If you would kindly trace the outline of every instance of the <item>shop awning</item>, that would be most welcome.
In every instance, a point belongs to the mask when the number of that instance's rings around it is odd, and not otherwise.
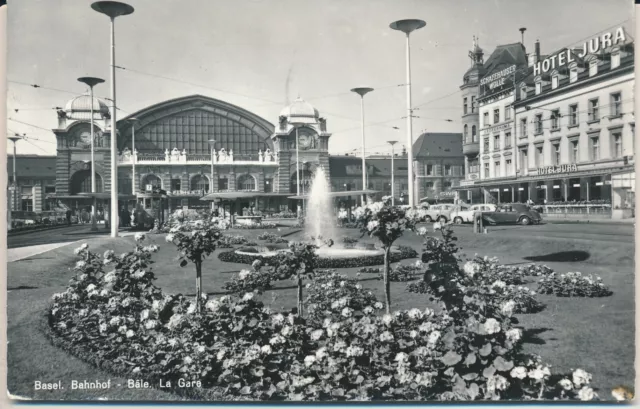
[[[347,197],[351,196],[372,195],[380,192],[379,191],[371,190],[357,190],[355,191],[345,191],[329,192],[328,195],[330,197]],[[305,200],[310,197],[307,195],[301,195],[299,196],[289,196],[288,199],[301,199]]]
[[[94,193],[88,192],[86,193],[80,193],[77,195],[81,198],[91,198],[95,197],[97,199],[110,199],[111,197],[111,193],[107,192],[98,192]],[[126,194],[118,194],[118,200],[132,200],[136,198],[134,195]]]
[[[279,193],[273,192],[269,193],[261,192],[245,192],[240,191],[236,192],[219,192],[211,193],[199,199],[203,201],[224,200],[244,199],[264,197],[284,197],[289,195],[291,193]]]

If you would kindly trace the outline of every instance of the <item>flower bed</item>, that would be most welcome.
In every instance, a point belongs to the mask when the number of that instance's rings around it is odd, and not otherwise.
[[[602,297],[609,296],[613,294],[602,282],[600,276],[594,279],[592,275],[584,276],[579,272],[570,272],[565,274],[560,274],[552,273],[540,279],[538,290],[541,294],[554,294],[559,297]]]
[[[248,245],[249,241],[245,237],[241,235],[224,235],[220,238],[219,245],[220,248],[232,248],[237,245]]]
[[[264,232],[257,236],[258,240],[262,240],[267,242],[268,243],[275,243],[277,244],[288,243],[288,240],[276,234],[268,232]]]
[[[330,259],[332,258],[320,258],[318,261],[318,268],[346,268],[367,266],[382,265],[384,261],[384,255],[376,255],[374,256],[358,256],[350,258]],[[238,254],[234,251],[226,251],[218,254],[218,258],[222,261],[227,262],[245,264],[252,264],[254,260],[260,260],[264,262],[270,258],[257,254],[253,255],[243,254]],[[410,247],[402,246],[398,246],[396,252],[391,252],[391,262],[397,262],[403,260],[417,257],[418,253]]]
[[[257,224],[245,224],[247,225],[234,224],[233,229],[255,230],[256,229],[273,229],[277,228],[277,224],[272,222],[270,222],[262,221],[261,223]]]

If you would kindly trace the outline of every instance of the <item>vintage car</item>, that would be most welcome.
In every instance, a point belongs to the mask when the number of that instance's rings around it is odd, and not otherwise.
[[[438,221],[442,223],[447,223],[452,220],[451,217],[451,212],[455,209],[457,205],[451,204],[437,204],[429,206],[425,213],[424,220],[427,222],[431,222]]]
[[[492,225],[505,224],[520,224],[524,225],[535,224],[539,224],[543,219],[537,211],[530,209],[530,207],[524,204],[505,204],[503,205],[497,205],[495,211],[485,212],[482,213],[483,223]]]
[[[492,212],[496,210],[496,205],[492,204],[475,204],[473,205],[459,205],[451,211],[450,215],[450,219],[456,224],[469,223],[473,223],[474,214],[479,211],[484,212]]]

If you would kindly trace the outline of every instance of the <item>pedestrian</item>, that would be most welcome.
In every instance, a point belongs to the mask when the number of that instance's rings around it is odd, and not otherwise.
[[[68,208],[66,212],[66,218],[68,227],[69,226],[71,226],[71,219],[72,213],[71,209]]]

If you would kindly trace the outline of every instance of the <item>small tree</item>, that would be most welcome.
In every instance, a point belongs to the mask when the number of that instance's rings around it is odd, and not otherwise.
[[[194,263],[196,270],[196,307],[198,312],[201,312],[202,296],[202,261],[215,250],[221,237],[220,231],[212,225],[210,217],[206,216],[204,220],[200,220],[193,222],[184,223],[173,227],[165,240],[177,246],[179,254],[180,267],[185,267],[190,262]]]
[[[390,266],[390,253],[392,245],[398,238],[402,236],[404,231],[408,229],[413,229],[415,223],[413,214],[407,214],[401,207],[391,206],[388,199],[383,198],[382,202],[371,203],[364,207],[360,207],[355,210],[356,222],[363,236],[366,234],[379,240],[382,246],[384,253],[384,269],[383,273],[386,309],[386,313],[390,313],[390,306],[391,305],[389,272]]]

